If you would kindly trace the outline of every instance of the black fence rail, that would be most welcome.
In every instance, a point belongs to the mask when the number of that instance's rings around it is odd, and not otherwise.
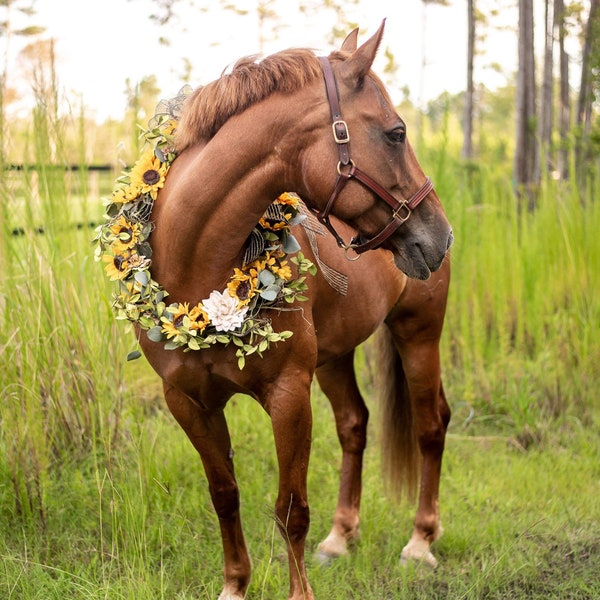
[[[67,178],[71,174],[77,174],[75,181],[80,180],[81,176],[87,176],[86,197],[91,199],[104,197],[111,192],[115,177],[126,168],[122,165],[108,164],[47,164],[39,165],[33,164],[5,164],[3,170],[0,166],[0,174],[4,171],[9,177],[11,172],[15,176],[20,173],[30,181],[30,173],[33,181],[42,173],[50,173],[57,174],[63,172]],[[47,231],[43,224],[24,227],[17,224],[6,232],[13,236],[24,236],[29,234],[38,235],[45,235]],[[73,222],[68,224],[67,229],[93,229],[100,225],[99,221],[90,220]],[[35,189],[38,185],[34,184],[31,188]]]
[[[42,169],[47,170],[60,170],[74,172],[82,171],[89,172],[97,171],[100,172],[108,172],[117,170],[120,167],[110,164],[87,165],[75,164],[64,165],[52,164],[47,164],[43,165],[29,164],[25,165],[21,164],[8,164],[3,168],[8,171],[38,171]]]

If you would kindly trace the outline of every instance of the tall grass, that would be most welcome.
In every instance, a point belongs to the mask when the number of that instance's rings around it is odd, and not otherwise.
[[[361,552],[327,571],[311,570],[318,597],[375,599],[403,597],[427,598],[534,597],[583,597],[600,591],[587,574],[597,568],[597,512],[590,486],[598,479],[598,446],[587,442],[586,428],[598,426],[597,386],[600,379],[600,247],[595,236],[600,229],[600,206],[597,179],[582,190],[574,183],[544,179],[535,210],[522,208],[501,165],[462,166],[446,129],[420,153],[454,226],[453,277],[442,349],[447,393],[455,414],[448,446],[442,497],[451,532],[438,543],[440,556],[449,566],[432,576],[418,570],[397,573],[398,554],[410,529],[410,514],[398,516],[380,490],[377,451],[367,455]],[[221,563],[217,527],[201,470],[188,441],[161,405],[158,383],[145,362],[124,363],[132,341],[114,320],[110,306],[111,287],[92,257],[91,231],[74,225],[101,218],[100,199],[88,197],[87,180],[67,175],[60,162],[60,128],[40,106],[36,115],[35,164],[19,172],[1,172],[0,204],[0,596],[11,598],[215,598],[219,591]],[[276,461],[267,417],[248,398],[236,397],[228,407],[251,550],[256,563],[251,597],[270,599],[283,596],[287,578],[280,539],[270,513],[276,495]],[[338,455],[335,431],[325,398],[315,393],[314,455],[310,473],[312,524],[310,548],[326,535],[335,501]],[[376,369],[366,353],[358,363],[362,382],[368,384]],[[505,448],[490,431],[514,437],[516,445]],[[578,562],[566,577],[561,565],[564,556]],[[536,466],[552,470],[556,479],[540,478]],[[571,452],[552,452],[553,439],[564,448],[576,443]],[[544,580],[541,596],[532,592],[541,576]],[[479,436],[461,436],[465,429]]]
[[[465,418],[487,421],[540,435],[546,424],[558,417],[569,415],[589,422],[592,409],[597,407],[597,393],[593,386],[600,376],[600,247],[596,233],[600,225],[600,188],[598,176],[589,180],[585,189],[579,189],[575,180],[557,182],[547,173],[542,181],[533,210],[514,192],[510,176],[502,166],[481,164],[461,166],[448,148],[448,133],[443,130],[433,150],[425,151],[425,160],[436,174],[436,187],[454,229],[455,241],[451,254],[453,273],[443,343],[445,374],[454,402],[462,408]]]
[[[1,172],[0,319],[0,414],[2,429],[0,436],[0,462],[2,471],[12,483],[16,515],[45,524],[47,506],[46,497],[47,487],[56,470],[93,452],[110,453],[119,434],[124,395],[122,358],[124,338],[112,323],[108,288],[90,254],[90,231],[78,228],[88,199],[82,196],[76,181],[70,185],[64,166],[54,161],[60,153],[61,138],[51,117],[41,105],[35,110],[33,143],[35,164],[25,165],[21,171]]]

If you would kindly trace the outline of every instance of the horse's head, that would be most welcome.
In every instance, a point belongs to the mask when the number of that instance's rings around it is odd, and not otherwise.
[[[377,33],[357,49],[356,30],[349,35],[340,51],[321,59],[328,96],[323,95],[322,109],[329,112],[328,118],[318,111],[323,123],[313,124],[320,134],[304,156],[305,173],[319,173],[319,178],[307,177],[308,194],[316,204],[319,216],[336,237],[340,245],[358,253],[374,248],[381,247],[392,250],[397,267],[412,278],[427,279],[431,272],[439,268],[453,240],[452,232],[438,197],[419,164],[408,140],[406,125],[397,113],[382,83],[370,70],[382,37],[384,23]],[[329,221],[330,213],[355,227],[358,234],[348,245],[342,240]]]

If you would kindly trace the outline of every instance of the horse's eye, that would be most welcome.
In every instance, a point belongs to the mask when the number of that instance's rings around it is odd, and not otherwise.
[[[404,143],[406,139],[406,129],[403,127],[398,127],[386,133],[387,138],[393,143]]]

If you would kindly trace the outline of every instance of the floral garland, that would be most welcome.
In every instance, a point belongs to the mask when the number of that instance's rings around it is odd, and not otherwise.
[[[282,341],[293,335],[291,331],[274,332],[271,321],[260,312],[267,308],[285,309],[286,304],[308,299],[301,294],[307,290],[306,273],[316,274],[315,265],[303,256],[289,228],[305,218],[299,210],[299,196],[285,192],[270,206],[251,234],[242,266],[234,270],[224,291],[213,290],[208,297],[190,308],[189,302],[166,304],[168,292],[152,279],[150,271],[152,251],[148,239],[153,228],[150,215],[159,190],[163,187],[170,166],[176,158],[173,137],[177,123],[176,119],[160,116],[155,118],[155,128],[142,131],[146,149],[134,166],[117,180],[112,196],[106,203],[106,220],[97,230],[95,260],[106,262],[105,271],[111,280],[118,282],[118,293],[114,295],[113,307],[117,319],[129,321],[145,331],[150,340],[164,343],[165,349],[201,350],[217,344],[235,344],[239,369],[244,368],[246,356],[255,353],[261,356],[271,343]],[[289,260],[297,266],[298,276],[294,279],[286,256],[297,254]],[[136,350],[128,355],[129,360],[140,357],[140,352]]]

